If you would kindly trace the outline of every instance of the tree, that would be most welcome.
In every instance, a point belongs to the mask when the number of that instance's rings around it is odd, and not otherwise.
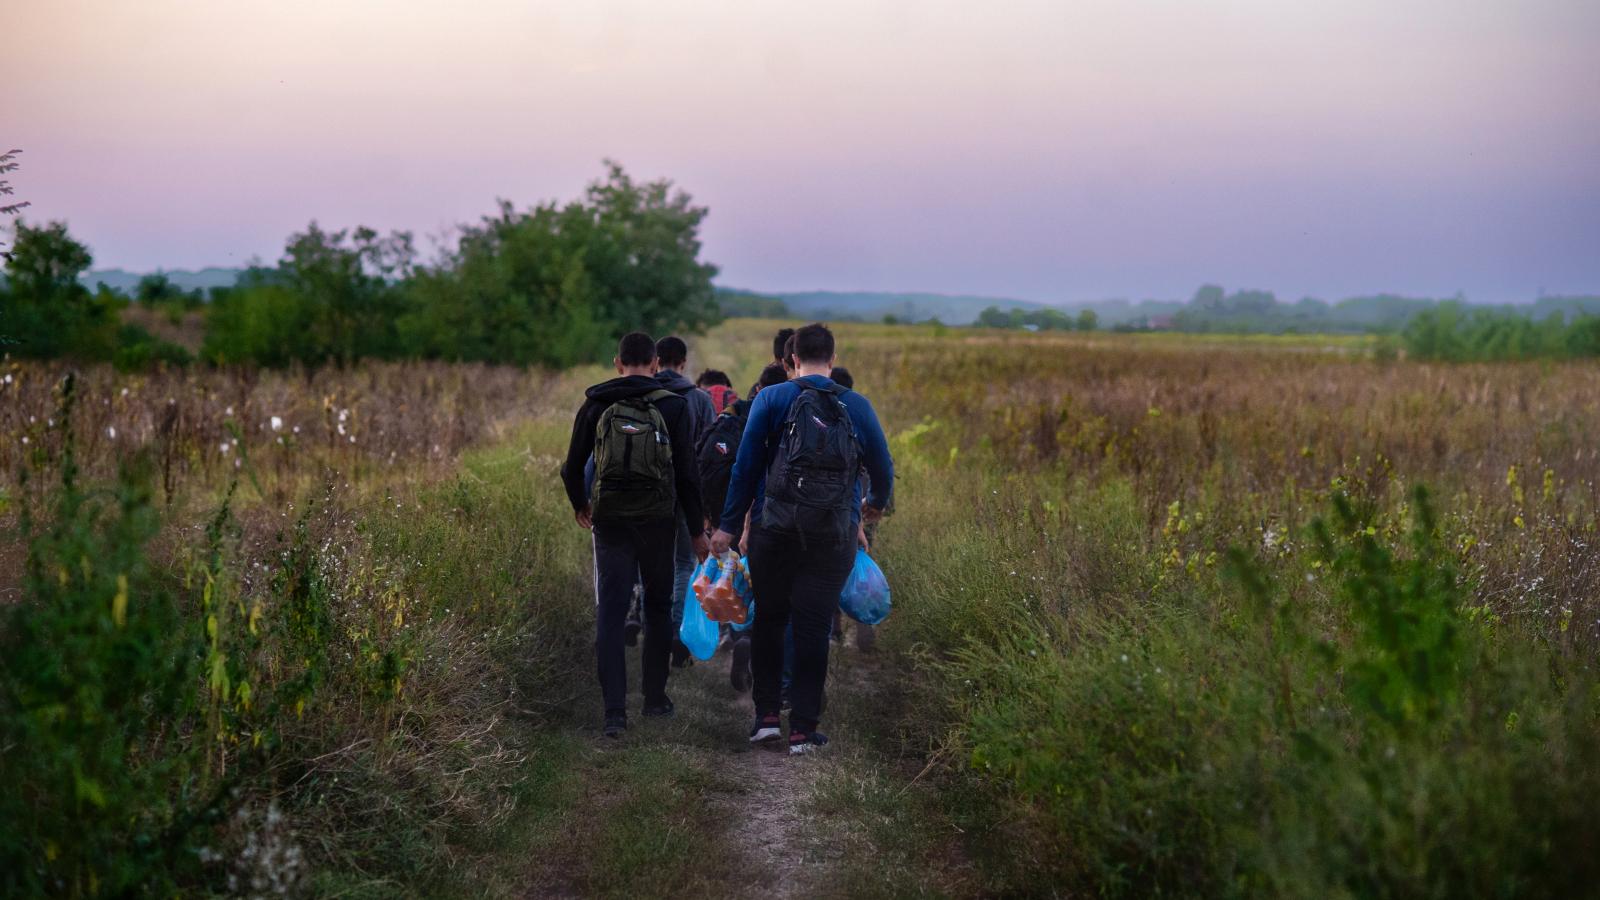
[[[175,283],[164,273],[158,272],[142,276],[135,288],[134,295],[135,301],[145,308],[192,309],[197,308],[201,302],[201,293],[198,289],[185,291]]]
[[[1089,332],[1097,330],[1098,326],[1098,314],[1092,309],[1086,309],[1080,311],[1076,317],[1076,330],[1084,332]]]
[[[0,153],[0,176],[5,176],[21,167],[16,158],[22,153],[21,149],[13,149]],[[15,218],[26,208],[32,205],[27,201],[14,201],[0,200],[0,217]],[[7,178],[0,177],[0,198],[14,196],[14,189]],[[10,261],[11,253],[4,251],[5,244],[0,241],[0,255],[6,262]]]
[[[79,281],[79,275],[90,267],[93,259],[87,247],[70,236],[63,221],[35,228],[18,219],[15,232],[15,245],[5,261],[6,284],[0,292],[0,331],[7,333],[21,355],[36,357],[71,356],[86,359],[109,359],[116,346],[118,297],[107,291],[91,293]]]
[[[1008,314],[995,306],[989,306],[982,310],[977,317],[977,324],[983,327],[996,328],[1004,328],[1011,327],[1011,322]]]
[[[707,212],[666,180],[636,183],[616,163],[607,163],[606,176],[588,187],[582,199],[565,203],[547,202],[523,211],[502,200],[496,213],[460,230],[456,244],[431,265],[418,265],[410,234],[397,231],[383,238],[369,228],[326,232],[313,221],[305,232],[292,235],[277,266],[250,268],[233,289],[213,295],[203,355],[214,361],[276,365],[399,356],[558,366],[608,359],[618,333],[639,329],[655,333],[702,329],[721,317],[712,281],[717,268],[700,260],[699,228]]]
[[[1206,284],[1197,289],[1190,304],[1194,309],[1211,312],[1221,311],[1223,307],[1225,298],[1225,290],[1220,286],[1212,284]]]
[[[418,273],[408,286],[410,304],[399,325],[401,344],[408,353],[429,357],[561,366],[607,359],[617,334],[636,329],[658,334],[682,330],[697,331],[719,320],[720,313],[711,281],[717,267],[700,261],[698,229],[708,211],[666,180],[637,184],[615,163],[607,162],[607,177],[590,185],[583,199],[563,204],[548,202],[521,213],[504,200],[497,214],[463,230],[457,246],[438,266]]]
[[[328,232],[312,221],[305,231],[291,235],[276,268],[251,267],[242,277],[238,286],[215,297],[208,319],[207,337],[201,354],[216,363],[253,363],[276,366],[292,362],[349,364],[361,358],[394,356],[399,353],[396,322],[406,309],[407,294],[402,281],[413,272],[415,253],[410,233],[396,231],[385,237],[366,227]]]

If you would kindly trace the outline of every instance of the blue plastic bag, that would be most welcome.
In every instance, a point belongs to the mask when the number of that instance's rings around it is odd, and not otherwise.
[[[891,609],[890,590],[883,572],[866,552],[858,548],[855,563],[841,593],[840,608],[845,614],[862,624],[877,625],[887,617]]]
[[[747,630],[753,625],[755,618],[755,609],[753,589],[748,580],[749,562],[747,557],[741,557],[741,570],[735,579],[735,587],[746,600],[747,610],[745,621],[741,623],[729,623],[729,627],[736,633],[741,633]]]
[[[703,661],[711,659],[716,650],[719,638],[719,625],[707,617],[693,589],[693,583],[705,572],[712,580],[716,579],[719,567],[714,556],[709,556],[696,570],[691,579],[684,598],[684,613],[678,636],[696,659]]]

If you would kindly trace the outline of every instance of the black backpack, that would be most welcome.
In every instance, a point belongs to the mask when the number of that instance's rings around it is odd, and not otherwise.
[[[860,452],[853,424],[840,397],[847,389],[835,384],[820,388],[804,382],[796,382],[802,390],[790,406],[767,477],[761,523],[764,528],[823,543],[846,543],[853,537],[851,526],[857,476],[860,468]]]
[[[702,439],[697,452],[697,467],[701,485],[704,508],[714,527],[719,527],[720,517],[725,504],[732,470],[746,423],[745,417],[737,414],[730,408],[714,420]]]
[[[596,464],[593,494],[593,514],[596,521],[630,520],[641,521],[673,518],[676,504],[671,447],[665,422],[655,402],[675,395],[665,390],[655,390],[641,396],[619,400],[604,411],[598,421],[594,455]]]

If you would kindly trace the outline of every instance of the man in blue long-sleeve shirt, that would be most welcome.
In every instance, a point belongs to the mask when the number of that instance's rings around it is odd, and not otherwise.
[[[857,525],[878,521],[893,489],[893,465],[887,442],[871,404],[862,395],[838,387],[828,377],[834,363],[834,335],[820,323],[802,327],[795,336],[795,380],[764,389],[755,397],[732,472],[720,527],[712,539],[713,552],[726,552],[748,509],[753,529],[748,540],[751,581],[755,594],[756,619],[752,628],[753,696],[756,720],[750,735],[753,742],[780,738],[780,689],[785,631],[793,620],[795,654],[788,744],[792,753],[802,753],[827,742],[818,729],[829,651],[829,631],[845,580],[852,569]],[[833,528],[820,538],[816,527],[799,524],[829,515],[831,501],[794,499],[816,489],[815,482],[828,474],[814,471],[809,475],[792,444],[798,423],[791,421],[791,410],[808,390],[839,404],[848,420],[809,427],[815,447],[830,446],[831,428],[847,428],[855,445],[847,458],[864,466],[870,477],[870,494],[863,499],[855,468],[848,471],[842,501],[848,505],[848,528]],[[769,506],[768,488],[789,496]],[[812,476],[813,488],[805,489],[804,479]]]

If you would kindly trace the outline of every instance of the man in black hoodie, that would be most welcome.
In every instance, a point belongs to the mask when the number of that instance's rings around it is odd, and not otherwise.
[[[687,345],[680,337],[666,336],[656,343],[655,352],[658,369],[654,377],[659,386],[683,398],[686,403],[693,443],[697,447],[716,416],[709,394],[695,386],[683,373],[687,363]],[[695,520],[679,528],[674,541],[674,563],[672,620],[675,625],[682,623],[686,594],[696,566],[696,560],[692,545],[692,536],[705,534],[705,523]],[[689,663],[689,650],[678,638],[674,628],[672,663],[678,667]]]
[[[674,538],[682,522],[693,524],[691,550],[703,558],[708,552],[695,460],[693,425],[684,398],[665,390],[652,376],[656,367],[655,345],[648,335],[637,332],[622,337],[614,364],[619,377],[592,386],[575,418],[568,453],[561,475],[578,524],[593,533],[596,603],[596,647],[599,678],[605,705],[605,735],[617,738],[626,727],[626,671],[623,628],[636,579],[642,581],[646,626],[642,663],[643,714],[648,717],[672,715],[673,706],[665,691],[670,650],[675,636],[671,621]],[[672,502],[643,518],[630,514],[611,512],[606,504],[592,507],[584,475],[585,463],[596,450],[597,429],[609,419],[619,433],[609,440],[640,439],[665,440],[670,452],[670,485],[608,484],[606,467],[600,465],[595,484],[596,499],[616,490],[623,506],[633,503],[630,494],[666,491]],[[649,406],[658,414],[666,435],[653,434]],[[635,401],[630,407],[616,405],[621,401]],[[630,410],[627,420],[616,410]]]

